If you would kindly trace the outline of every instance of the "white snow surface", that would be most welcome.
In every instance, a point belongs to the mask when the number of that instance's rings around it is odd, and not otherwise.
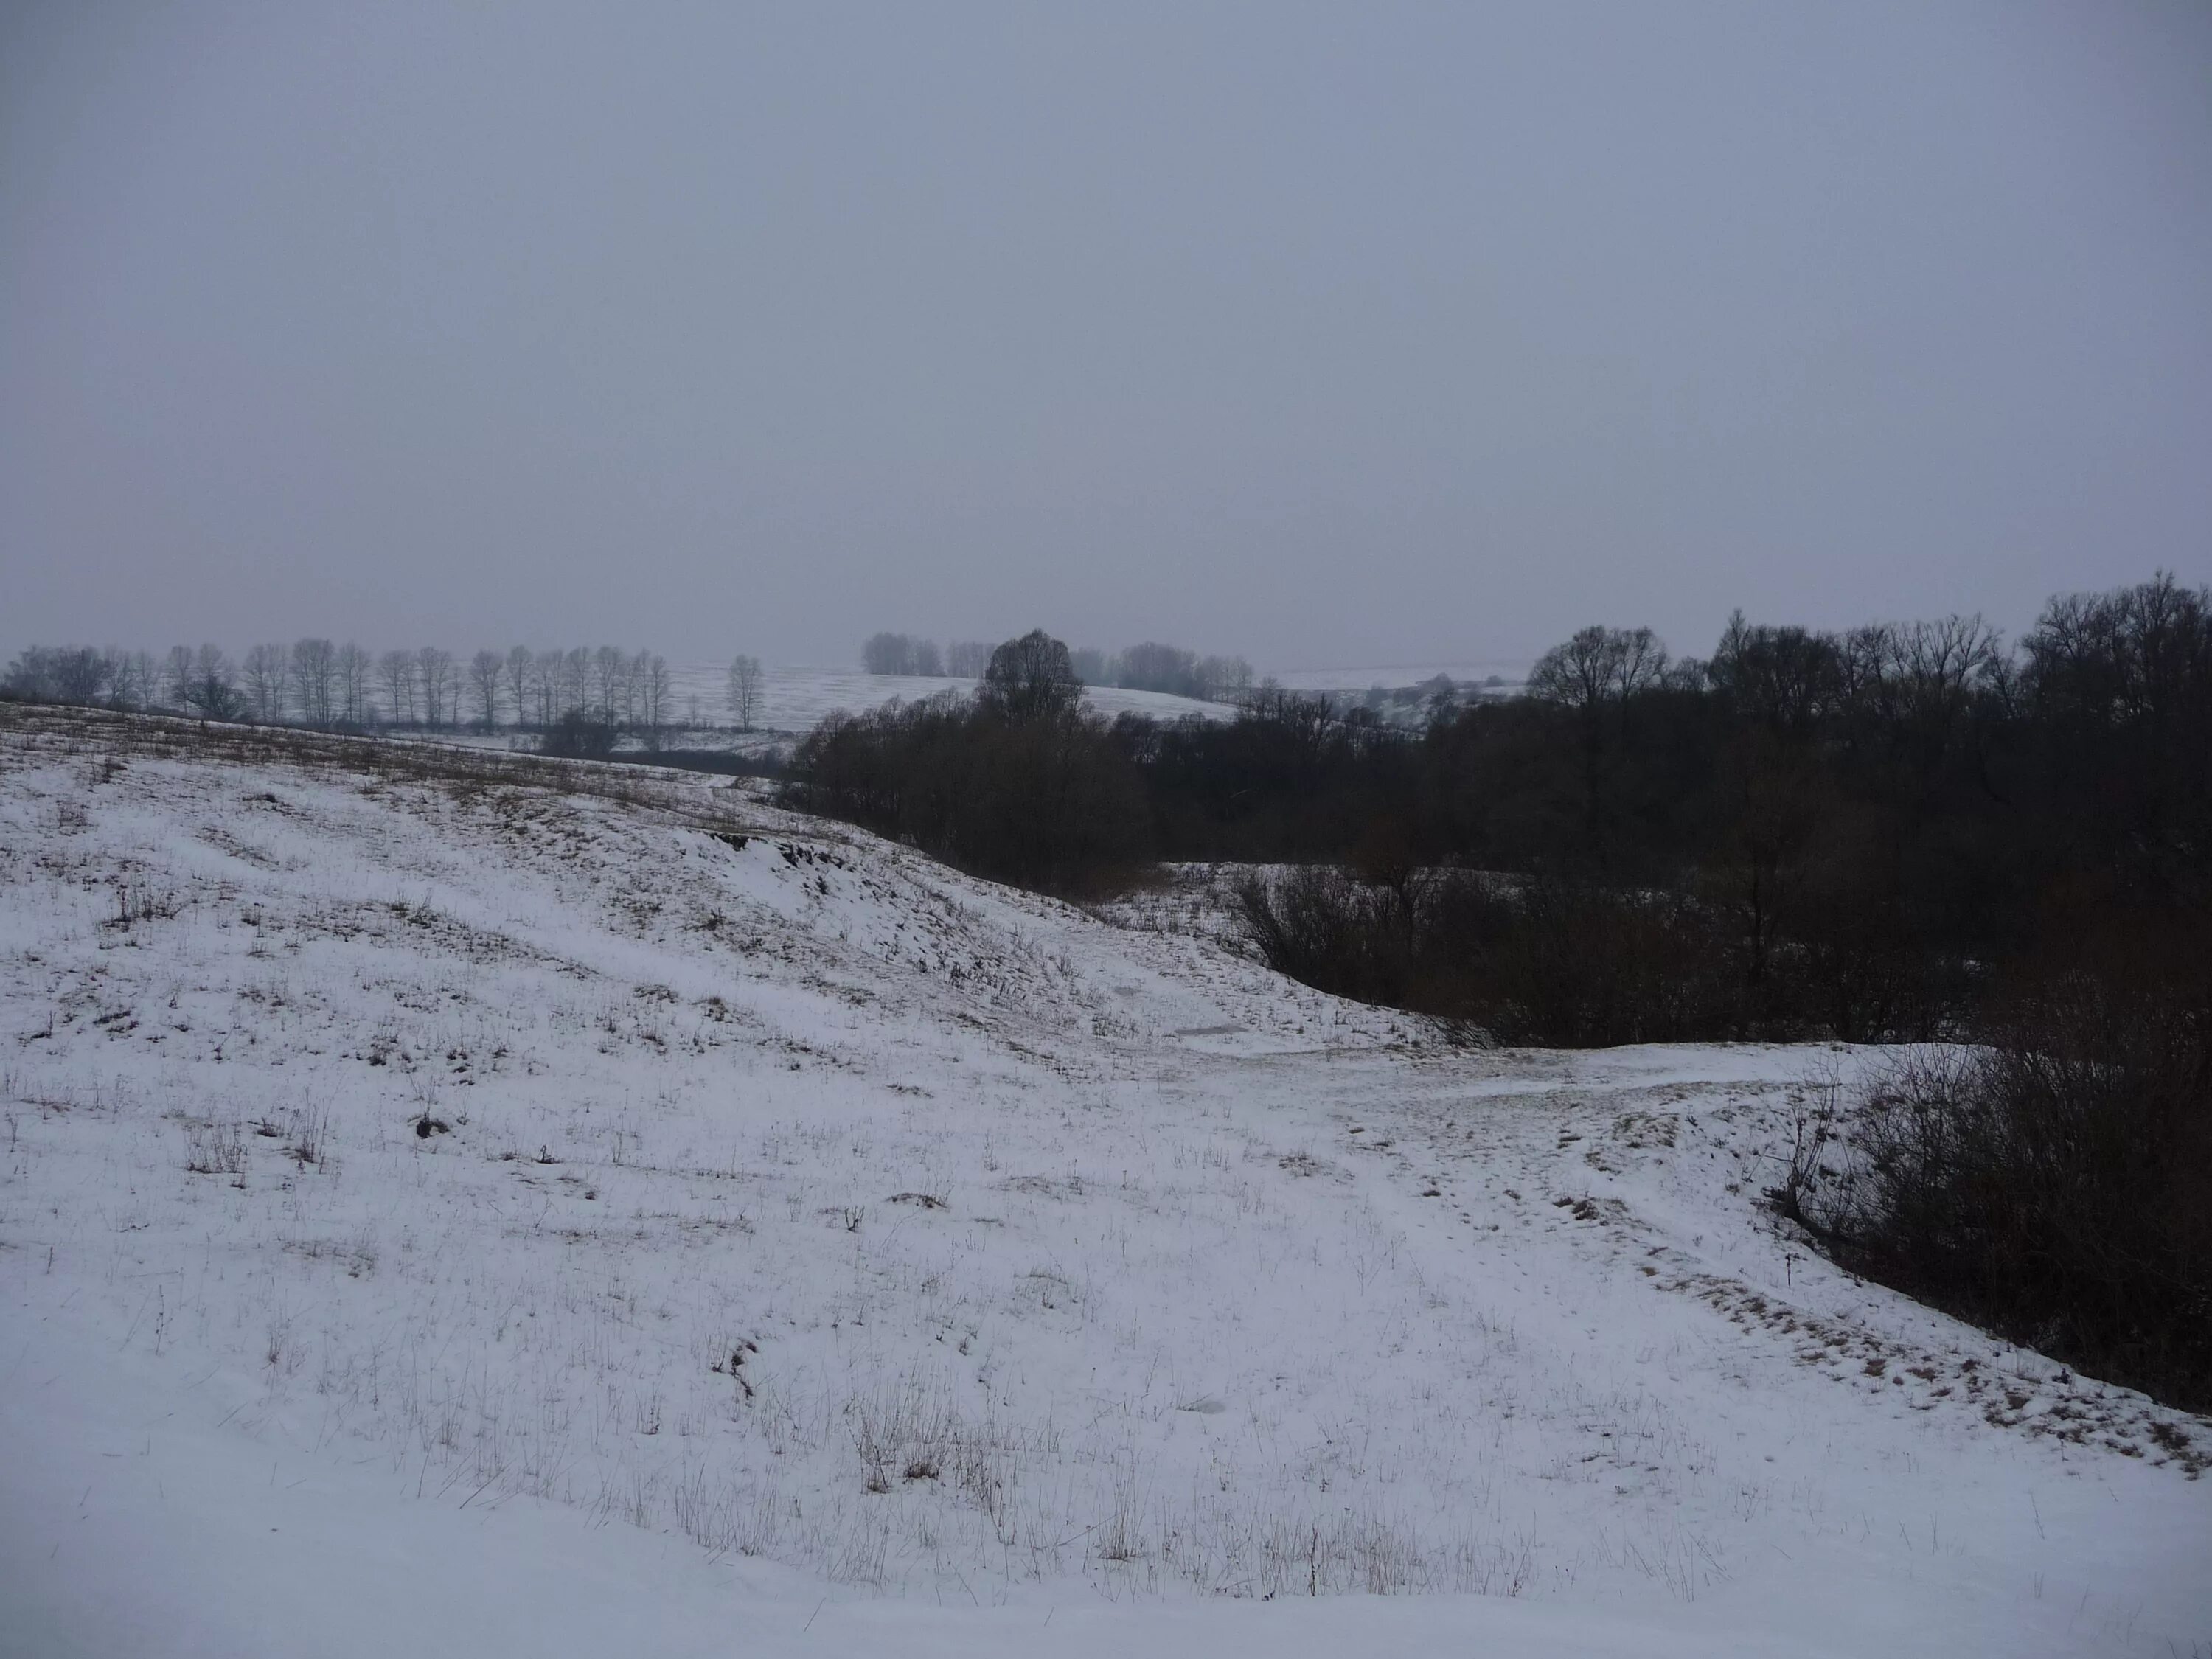
[[[1164,895],[1088,912],[970,879],[866,835],[782,813],[747,787],[629,770],[619,800],[508,781],[379,774],[304,757],[210,760],[159,723],[0,714],[0,1653],[9,1655],[973,1654],[2030,1655],[2212,1653],[2212,1430],[1837,1272],[1784,1236],[1759,1201],[1811,1092],[1875,1057],[1825,1048],[1656,1048],[1579,1054],[1452,1049],[1407,1019],[1285,982]]]

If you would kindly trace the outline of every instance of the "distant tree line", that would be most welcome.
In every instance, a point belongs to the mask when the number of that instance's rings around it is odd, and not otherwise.
[[[551,732],[567,718],[653,739],[673,719],[669,667],[658,653],[610,647],[540,651],[518,646],[504,653],[484,648],[465,659],[438,647],[371,653],[356,645],[311,637],[290,643],[255,645],[235,660],[220,646],[175,647],[161,658],[143,651],[35,646],[20,653],[0,679],[0,693],[20,699],[190,714],[208,719],[362,731],[386,729]]]
[[[1205,656],[1174,646],[1146,642],[1114,653],[1084,647],[1069,653],[1072,674],[1082,684],[1156,691],[1207,701],[1237,702],[1251,691],[1255,680],[1251,665],[1241,657]],[[886,631],[871,636],[861,647],[865,671],[874,675],[981,679],[986,672],[994,647],[981,641],[957,641],[940,649],[934,641]]]
[[[871,636],[862,646],[862,659],[865,671],[872,675],[944,678],[950,672],[959,678],[975,678],[974,674],[960,674],[957,668],[948,671],[945,658],[934,641],[899,633],[880,632]],[[968,646],[956,645],[952,649],[957,660],[964,665],[972,665]]]
[[[1101,793],[1141,805],[1085,840],[1096,870],[1061,857],[1042,861],[1076,885],[1162,859],[1316,866],[1304,886],[1253,894],[1248,908],[1280,964],[1336,991],[1471,1019],[1531,1042],[1604,1042],[1696,1037],[1927,1038],[1954,1030],[2003,966],[2075,935],[2094,917],[2203,914],[2212,903],[2212,601],[2163,577],[2130,589],[2055,599],[2015,647],[1972,617],[1824,631],[1732,618],[1709,659],[1674,660],[1649,629],[1589,627],[1544,655],[1521,695],[1448,705],[1411,732],[1364,707],[1271,688],[1250,694],[1234,720],[1101,719],[1071,705],[1054,718],[1082,726]],[[934,845],[984,872],[1024,879],[943,802],[927,823],[910,819],[912,744],[927,730],[936,769],[948,744],[985,735],[953,702],[829,726],[793,757],[799,791],[822,806]]]

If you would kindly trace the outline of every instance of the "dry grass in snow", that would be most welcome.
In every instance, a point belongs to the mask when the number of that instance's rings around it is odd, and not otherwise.
[[[2057,1651],[2184,1651],[2210,1632],[2201,1568],[2212,1552],[2208,1430],[1834,1273],[1777,1231],[1760,1200],[1814,1091],[1861,1061],[1845,1052],[1726,1048],[1563,1054],[1453,1050],[1403,1017],[1340,1003],[1278,979],[1167,900],[1091,915],[965,878],[872,837],[783,814],[750,792],[637,770],[592,795],[575,770],[449,757],[371,765],[334,739],[232,738],[213,756],[180,726],[0,710],[0,1341],[62,1376],[86,1344],[240,1446],[340,1461],[407,1504],[478,1510],[543,1501],[826,1582],[830,1593],[963,1605],[1448,1592],[1855,1632],[1894,1651],[1895,1626]]]

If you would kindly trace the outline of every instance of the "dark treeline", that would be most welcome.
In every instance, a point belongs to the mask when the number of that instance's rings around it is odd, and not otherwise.
[[[2037,972],[2009,975],[1974,1022],[1975,1045],[1911,1048],[1875,1074],[1846,1115],[1817,1114],[1774,1200],[1843,1263],[2107,1378],[2199,1412],[2212,1410],[2212,960],[2202,927],[2153,927],[2135,930],[2106,927]]]
[[[1474,1022],[1502,1036],[1554,1043],[1749,1037],[1930,1038],[1954,1030],[2005,968],[2110,927],[2172,927],[2204,912],[2212,834],[2212,605],[2166,578],[2114,592],[2057,599],[2014,649],[1976,619],[1865,627],[1839,635],[1732,619],[1710,659],[1673,662],[1648,630],[1589,628],[1543,658],[1522,696],[1446,707],[1410,733],[1363,708],[1270,689],[1254,694],[1233,721],[1098,720],[1071,704],[1054,714],[1070,774],[1027,811],[1022,843],[989,827],[998,716],[951,699],[837,723],[796,757],[801,798],[932,848],[984,873],[1079,888],[1158,859],[1308,866],[1299,877],[1247,884],[1246,917],[1276,964],[1328,989]],[[1056,799],[1115,802],[1115,807],[1056,836]]]
[[[552,735],[581,754],[625,730],[654,738],[672,719],[670,669],[658,653],[603,646],[596,649],[480,651],[465,659],[437,647],[371,653],[351,642],[307,637],[293,643],[256,645],[236,659],[217,645],[173,647],[164,655],[109,648],[33,647],[19,653],[0,680],[0,691],[20,699],[335,730],[494,731],[502,726]]]
[[[1917,1039],[1952,1030],[2002,969],[2104,929],[2174,926],[2204,911],[2212,821],[2212,610],[2206,598],[2166,580],[2054,602],[2014,651],[1973,619],[1864,628],[1840,635],[1732,621],[1710,660],[1671,663],[1648,631],[1589,629],[1542,659],[1523,696],[1466,705],[1406,738],[1308,698],[1276,695],[1227,726],[1127,727],[1161,856],[1327,866],[1248,892],[1245,908],[1281,965],[1346,992],[1474,1019],[1500,1033],[1556,1043],[1741,1036]]]
[[[792,759],[789,793],[797,804],[894,835],[969,869],[1044,890],[1073,893],[1113,885],[1146,859],[1147,827],[1139,779],[1108,725],[1081,709],[1082,690],[1064,645],[1038,631],[995,648],[973,697],[949,691],[908,704],[895,702],[862,714],[833,714],[801,743]]]

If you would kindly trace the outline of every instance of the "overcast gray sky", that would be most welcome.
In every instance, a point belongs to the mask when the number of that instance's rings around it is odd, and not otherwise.
[[[896,5],[11,3],[0,20],[0,643],[355,636],[366,644],[616,641],[690,655],[844,662],[875,628],[991,638],[1039,622],[1080,643],[1165,637],[1279,667],[1530,655],[1583,622],[1652,623],[1679,651],[1705,652],[1729,609],[1826,625],[1972,608],[2017,629],[2049,592],[2212,567],[2212,6],[1990,4]]]

